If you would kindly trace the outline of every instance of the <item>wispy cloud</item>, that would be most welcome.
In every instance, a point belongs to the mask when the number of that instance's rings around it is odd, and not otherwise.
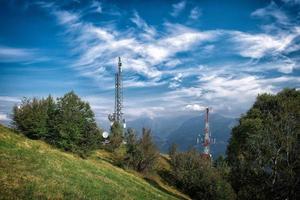
[[[202,12],[200,8],[198,7],[194,7],[190,12],[189,18],[193,20],[197,20],[202,14]]]
[[[186,1],[183,1],[179,2],[175,4],[172,5],[173,10],[172,11],[170,14],[174,17],[178,16],[185,8],[186,6]]]
[[[184,109],[190,111],[201,111],[205,110],[206,107],[198,104],[189,104],[185,106]]]
[[[253,13],[250,14],[254,17],[267,18],[273,18],[279,23],[285,24],[288,23],[289,19],[284,12],[279,8],[275,2],[271,1],[271,3],[266,7],[255,10]]]
[[[111,27],[98,27],[89,22],[82,20],[78,14],[52,7],[52,14],[57,17],[59,23],[63,25],[67,28],[67,32],[70,37],[70,44],[74,45],[74,52],[79,55],[79,59],[73,65],[84,74],[98,77],[109,74],[115,63],[117,56],[121,55],[126,58],[123,60],[125,69],[146,77],[147,78],[159,80],[162,73],[158,66],[164,63],[168,63],[173,65],[179,63],[171,61],[177,53],[187,51],[197,44],[213,40],[217,37],[217,32],[213,31],[202,32],[187,27],[183,25],[175,24],[165,23],[165,33],[157,37],[157,32],[155,28],[144,21],[135,10],[131,21],[136,25],[138,29],[127,32],[120,32]],[[89,73],[90,70],[94,73]]]
[[[296,4],[300,4],[300,0],[281,0],[284,2],[292,5]]]
[[[201,30],[192,28],[185,24],[172,23],[167,20],[158,27],[145,20],[137,11],[129,11],[129,23],[135,25],[125,30],[116,28],[114,24],[107,26],[101,26],[91,22],[84,18],[79,11],[64,10],[54,4],[45,6],[56,19],[58,24],[64,27],[66,31],[66,40],[70,45],[74,58],[72,67],[77,70],[81,75],[91,77],[103,88],[110,92],[111,97],[107,96],[99,97],[87,97],[98,116],[103,120],[112,109],[114,79],[113,75],[118,56],[122,56],[124,69],[127,74],[123,85],[132,94],[125,97],[125,111],[127,116],[132,117],[143,115],[153,116],[181,112],[199,111],[208,104],[218,111],[238,114],[248,108],[253,102],[258,93],[268,92],[273,93],[278,91],[284,86],[299,86],[299,78],[292,75],[293,71],[299,67],[299,61],[294,57],[289,56],[290,53],[297,52],[300,46],[295,42],[299,36],[300,28],[294,25],[285,30],[278,25],[286,25],[291,23],[285,13],[278,8],[276,4],[272,3],[266,7],[254,11],[250,16],[258,18],[268,17],[277,23],[267,24],[261,31],[253,32],[246,32],[235,30]],[[215,48],[220,40],[229,45],[222,48],[224,54],[238,56],[240,60],[235,62],[223,63],[216,67],[213,63],[202,65],[200,55],[207,57],[211,55],[217,56],[218,48]],[[172,16],[177,17],[186,7],[186,0],[173,5]],[[189,21],[198,19],[201,15],[200,7],[194,7],[186,17]],[[269,78],[259,73],[273,70],[289,75],[280,75],[276,77]],[[136,88],[140,93],[133,93]],[[101,10],[106,5],[101,4]]]
[[[98,13],[102,13],[103,12],[102,3],[98,1],[93,1],[91,5],[91,8],[95,9],[95,12]]]
[[[231,32],[232,37],[231,39],[236,45],[234,49],[238,51],[240,55],[244,57],[255,58],[261,58],[267,55],[271,55],[283,53],[289,46],[293,44],[293,40],[297,37],[298,37],[300,33],[297,28],[296,30],[295,28],[295,32],[287,33],[281,33],[277,35],[271,35],[262,33],[260,34],[251,34],[237,31]]]
[[[0,62],[6,62],[4,63],[13,62],[21,62],[25,63],[30,62],[39,62],[43,61],[48,60],[48,58],[40,54],[40,50],[36,49],[20,48],[11,47],[7,46],[1,46],[0,44]]]

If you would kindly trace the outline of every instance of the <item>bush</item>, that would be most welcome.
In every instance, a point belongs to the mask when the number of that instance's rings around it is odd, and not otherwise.
[[[29,99],[24,98],[20,106],[14,106],[13,111],[13,124],[15,128],[23,133],[30,138],[35,139],[41,139],[60,148],[76,153],[82,156],[86,156],[90,151],[98,147],[102,139],[101,135],[101,131],[97,126],[94,118],[94,114],[91,109],[88,103],[84,102],[73,92],[69,92],[62,97],[58,99],[57,104],[50,95],[47,99],[38,100],[37,98]]]
[[[152,171],[155,167],[159,157],[159,154],[157,149],[152,140],[151,135],[151,131],[152,130],[143,128],[143,132],[142,136],[138,141],[133,129],[129,130],[127,135],[126,154],[125,162],[127,166],[136,170],[143,173],[147,173]]]
[[[224,199],[235,199],[235,194],[231,186],[222,176],[217,169],[212,166],[211,160],[206,157],[202,157],[195,149],[193,149],[186,152],[178,153],[173,152],[173,155],[169,157],[171,157],[171,174],[173,177],[174,184],[184,192],[191,196],[194,199],[217,199],[215,200]]]

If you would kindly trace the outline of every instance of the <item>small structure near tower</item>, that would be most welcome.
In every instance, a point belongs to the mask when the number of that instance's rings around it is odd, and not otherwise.
[[[108,115],[108,118],[111,123],[111,126],[114,122],[118,122],[125,130],[126,126],[125,119],[123,116],[124,113],[122,112],[123,106],[123,91],[122,72],[122,64],[120,56],[118,59],[118,69],[116,73],[115,74],[115,98],[114,113]]]

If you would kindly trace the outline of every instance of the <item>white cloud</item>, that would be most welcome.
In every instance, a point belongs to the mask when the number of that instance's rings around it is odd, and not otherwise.
[[[273,93],[278,91],[284,86],[290,86],[299,85],[299,81],[296,77],[287,76],[269,79],[265,77],[257,75],[258,70],[264,71],[269,70],[277,70],[283,73],[292,73],[295,68],[299,67],[296,59],[282,56],[288,52],[298,51],[294,39],[299,36],[300,28],[295,27],[286,31],[280,30],[275,33],[265,32],[255,33],[227,30],[221,30],[203,31],[191,28],[184,25],[165,22],[159,30],[149,24],[135,11],[130,19],[135,25],[127,30],[118,30],[114,25],[100,26],[87,21],[77,13],[62,11],[52,13],[58,18],[58,22],[66,28],[69,42],[75,55],[78,56],[73,65],[81,74],[95,79],[101,89],[105,88],[111,97],[95,98],[89,100],[99,119],[105,120],[108,113],[112,112],[113,105],[114,73],[118,56],[122,57],[124,72],[129,74],[123,82],[125,87],[129,92],[124,100],[126,117],[151,116],[164,115],[203,109],[202,105],[208,105],[218,111],[226,111],[237,114],[248,109],[255,99],[258,93],[268,92]],[[218,51],[217,44],[220,38],[229,44],[230,51],[223,53],[237,54],[247,59],[246,63],[222,63],[222,66],[203,66],[198,57],[201,50],[206,55]],[[178,16],[185,8],[186,1],[174,5],[174,16]],[[198,7],[191,10],[190,17],[195,20],[201,15],[201,11]],[[138,90],[142,93],[131,93],[133,89],[157,87],[154,94],[151,90]],[[188,51],[189,59],[178,58],[177,54]],[[281,14],[276,13],[271,17],[282,21],[286,20]],[[258,17],[262,17],[263,10],[257,10],[252,15]],[[188,78],[200,76],[198,80],[192,80]],[[197,17],[196,11],[191,15],[194,9],[200,12]],[[264,63],[255,60],[265,59]],[[189,63],[187,59],[195,61]]]
[[[72,13],[68,11],[58,10],[56,10],[52,12],[56,15],[58,20],[60,24],[70,24],[75,23],[78,19],[79,21],[79,16],[76,14]]]
[[[295,4],[300,4],[300,0],[281,0],[284,2],[288,4],[294,5]]]
[[[0,113],[0,121],[9,121],[10,120],[6,114],[4,114]]]
[[[36,49],[22,48],[17,48],[5,46],[1,46],[0,44],[0,61],[3,62],[25,62],[23,63],[32,62],[41,62],[47,60],[48,58],[40,54],[41,50]]]
[[[270,1],[272,2],[266,7],[255,10],[251,15],[255,17],[265,18],[267,17],[271,17],[275,19],[276,19],[277,22],[284,24],[288,23],[289,20],[285,13],[280,9],[274,1]]]
[[[166,23],[165,25],[166,33],[162,34],[158,37],[156,29],[145,22],[135,11],[131,20],[138,28],[128,32],[119,32],[113,27],[98,27],[91,23],[83,21],[78,14],[60,10],[54,7],[52,14],[57,17],[60,24],[66,26],[70,44],[74,47],[74,54],[79,55],[79,59],[74,63],[74,67],[81,72],[81,74],[99,78],[102,75],[109,75],[112,67],[116,65],[115,59],[120,55],[124,60],[124,70],[129,70],[139,74],[158,81],[162,73],[156,66],[166,63],[172,64],[176,67],[176,62],[169,63],[178,52],[182,52],[190,50],[195,45],[199,45],[204,42],[214,40],[217,35],[217,31],[211,31],[203,32],[192,29],[182,25]],[[130,84],[134,86],[139,84]]]
[[[197,111],[201,111],[205,110],[206,107],[198,104],[190,104],[188,105],[187,105],[183,108],[186,110]]]
[[[15,102],[19,102],[20,100],[21,99],[17,97],[7,96],[0,96],[0,101]]]
[[[197,20],[202,14],[202,12],[200,8],[198,7],[194,7],[191,11],[189,17],[189,18],[193,20]]]
[[[103,11],[102,3],[98,1],[93,1],[91,5],[91,8],[94,8],[96,13],[102,13]]]
[[[178,16],[184,9],[186,5],[186,1],[183,1],[179,2],[175,4],[172,5],[173,9],[171,13],[170,14],[174,17]]]
[[[131,21],[135,24],[136,24],[137,27],[141,29],[146,33],[142,34],[141,34],[144,38],[149,40],[154,39],[152,38],[156,36],[156,31],[153,27],[148,25],[139,15],[135,10],[134,15],[131,19]]]
[[[260,58],[268,54],[274,54],[282,52],[291,44],[292,44],[293,39],[298,35],[296,34],[284,34],[277,36],[273,36],[266,34],[250,34],[242,32],[241,32],[236,31],[232,32],[232,38],[231,40],[235,43],[236,43],[235,49],[239,52],[240,55],[244,57],[255,58]]]
[[[171,80],[170,79],[169,88],[173,88],[172,89],[179,87],[183,79],[183,73],[177,73]]]

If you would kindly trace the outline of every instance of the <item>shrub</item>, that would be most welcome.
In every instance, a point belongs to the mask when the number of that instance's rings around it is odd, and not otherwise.
[[[235,194],[231,186],[221,175],[217,169],[212,166],[210,159],[203,157],[194,149],[185,152],[179,153],[175,153],[171,156],[171,174],[173,177],[174,184],[183,191],[189,195],[194,199],[217,199],[215,200],[224,199],[235,199]]]
[[[142,137],[138,140],[133,130],[129,130],[129,132],[127,135],[127,142],[126,146],[127,148],[125,162],[127,166],[132,168],[140,172],[145,173],[151,172],[155,167],[158,160],[159,154],[157,149],[152,140],[151,135],[151,131],[152,130],[143,128],[143,132]]]

